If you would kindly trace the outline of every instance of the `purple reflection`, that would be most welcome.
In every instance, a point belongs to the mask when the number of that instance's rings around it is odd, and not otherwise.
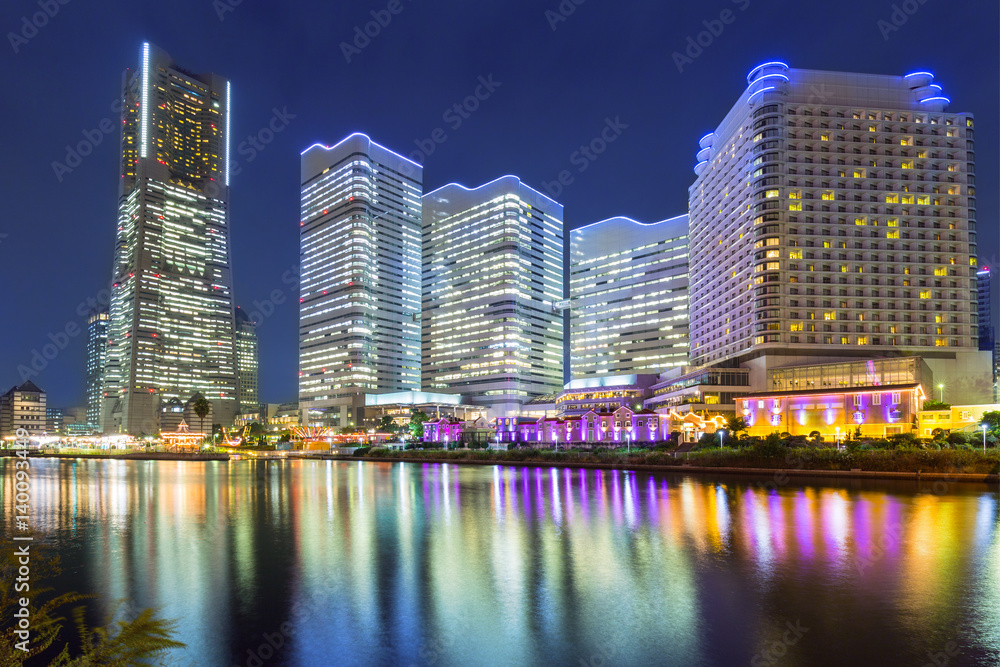
[[[794,502],[796,536],[797,544],[800,556],[811,561],[815,555],[815,550],[813,542],[813,521],[812,502],[804,490],[800,490],[796,495]]]

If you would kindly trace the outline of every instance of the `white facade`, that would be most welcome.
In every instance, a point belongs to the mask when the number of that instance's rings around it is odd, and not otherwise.
[[[178,67],[167,53],[147,43],[142,46],[139,67],[123,74],[120,189],[101,428],[106,432],[157,433],[161,405],[175,398],[183,402],[199,392],[209,400],[220,423],[231,423],[237,407],[228,188],[230,82],[213,74],[194,75]]]
[[[334,146],[314,145],[303,152],[301,160],[299,406],[311,423],[319,413],[326,416],[325,423],[343,426],[359,423],[365,393],[394,392],[420,388],[420,341],[421,215],[422,167],[376,143],[363,134],[352,134]]]
[[[646,225],[620,216],[570,231],[570,341],[571,373],[573,379],[621,373],[655,373],[688,363],[688,215],[684,215]]]
[[[974,391],[978,380],[961,376],[979,364],[977,319],[974,121],[970,115],[945,111],[949,102],[928,72],[892,76],[799,70],[774,61],[755,68],[748,77],[748,87],[717,129],[701,139],[695,182],[689,190],[691,265],[691,354],[694,365],[748,360],[765,354],[786,366],[798,355],[868,358],[882,354],[922,356],[942,381],[959,392]],[[966,395],[945,396],[957,401]]]
[[[424,196],[422,349],[424,390],[467,395],[475,404],[491,406],[490,416],[518,415],[521,406],[532,398],[561,389],[563,382],[563,314],[555,307],[563,293],[563,206],[522,183],[516,176],[505,176],[474,189],[451,183]]]

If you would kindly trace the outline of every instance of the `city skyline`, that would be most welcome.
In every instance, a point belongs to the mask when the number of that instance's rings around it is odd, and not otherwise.
[[[363,122],[372,105],[384,107],[388,100],[377,90],[359,111],[316,119],[323,105],[283,104],[305,93],[282,92],[262,101],[244,66],[233,66],[233,57],[184,46],[168,26],[149,38],[197,70],[224,72],[239,93],[246,92],[247,108],[235,104],[234,171],[235,192],[234,202],[247,199],[242,213],[234,213],[236,302],[266,315],[261,325],[261,399],[275,403],[294,395],[294,294],[281,279],[297,258],[286,250],[296,243],[286,180],[295,156],[318,138],[338,137],[358,129],[407,154],[423,153],[428,175],[425,191],[451,181],[486,182],[503,173],[515,173],[534,187],[549,192],[566,205],[566,231],[593,220],[620,215],[655,221],[682,209],[691,178],[688,150],[732,104],[734,89],[749,68],[774,56],[814,69],[900,74],[926,67],[947,83],[952,111],[968,110],[977,116],[977,141],[986,146],[995,144],[993,93],[948,59],[894,53],[892,34],[883,49],[879,40],[877,68],[867,60],[795,39],[771,45],[746,41],[759,19],[746,12],[718,40],[734,40],[725,48],[710,48],[677,73],[672,53],[685,51],[687,33],[699,35],[703,9],[678,15],[678,31],[636,47],[656,54],[655,62],[672,78],[657,86],[639,88],[644,67],[634,65],[625,83],[610,84],[607,77],[598,77],[598,85],[610,85],[616,96],[609,102],[591,85],[570,92],[571,81],[558,87],[567,94],[550,110],[530,108],[509,100],[525,93],[515,64],[491,73],[488,59],[478,59],[458,69],[419,78],[433,93],[415,109],[393,108]],[[88,210],[103,211],[85,222],[93,251],[68,253],[64,244],[75,235],[57,236],[49,252],[73,268],[53,267],[42,281],[53,293],[51,312],[4,336],[9,384],[22,383],[17,366],[31,367],[33,350],[40,350],[72,320],[85,326],[87,309],[78,317],[75,306],[101,294],[110,257],[108,205],[115,199],[107,187],[108,147],[116,143],[113,131],[59,181],[52,171],[52,162],[69,163],[62,146],[81,143],[86,135],[53,130],[46,133],[42,158],[28,157],[37,179],[49,179],[54,199],[86,202]],[[142,38],[133,31],[115,38],[99,55],[82,54],[90,74],[88,82],[107,81],[108,102],[84,104],[93,119],[77,109],[58,126],[98,127],[102,116],[109,116],[116,75]],[[83,336],[76,337],[31,379],[50,391],[50,405],[83,404]],[[640,102],[646,94],[662,100],[677,93],[702,97],[686,111],[673,104],[684,131],[657,123]],[[979,200],[980,256],[987,261],[995,254],[996,193],[984,191]],[[353,78],[375,67],[379,46],[398,54],[389,29],[344,67]],[[59,17],[16,56],[20,59],[45,59],[62,29]],[[552,28],[540,8],[536,8],[539,33],[558,41],[592,28],[593,18],[574,27],[572,15]],[[27,270],[17,249],[29,239],[21,229],[6,229],[0,248],[11,270]],[[522,111],[528,136],[522,141],[508,141],[498,132],[504,113]],[[982,183],[996,182],[996,156],[981,148],[976,171]],[[628,127],[600,151],[577,149],[596,145],[608,118]],[[935,21],[919,12],[900,30],[927,31]],[[5,314],[33,312],[23,294],[9,300]],[[225,31],[252,19],[236,9],[220,24]],[[749,45],[745,57],[724,57],[741,40]],[[52,290],[49,280],[64,280],[72,270],[71,289]],[[656,169],[630,169],[628,178],[617,174],[638,159]],[[274,187],[275,195],[266,195],[258,169]],[[350,27],[366,18],[361,12],[344,19]],[[881,38],[875,19],[862,28]],[[114,56],[114,68],[89,62]],[[640,17],[619,17],[619,23],[634,25]],[[701,81],[722,76],[726,85]],[[650,17],[663,18],[658,9],[649,8]],[[971,49],[976,39],[964,41],[960,48]],[[218,20],[209,7],[204,20]],[[25,205],[15,196],[14,213]],[[605,11],[582,5],[576,11]],[[300,75],[294,87],[307,89]],[[282,304],[270,296],[280,290]],[[55,211],[67,205],[53,200]],[[955,30],[947,21],[939,29]],[[614,67],[627,67],[619,58]]]

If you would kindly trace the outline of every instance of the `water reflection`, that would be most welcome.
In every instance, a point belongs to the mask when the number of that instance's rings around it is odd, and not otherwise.
[[[786,485],[783,489],[746,480],[719,481],[618,471],[341,462],[136,462],[33,461],[32,481],[37,522],[46,539],[60,547],[77,589],[102,593],[105,610],[115,598],[130,598],[138,607],[157,606],[176,619],[188,651],[170,657],[169,664],[225,665],[276,664],[646,664],[723,665],[749,662],[774,647],[792,622],[809,630],[782,658],[782,664],[922,664],[954,640],[966,665],[1000,661],[1000,540],[997,493],[985,487],[953,487],[947,496],[923,492],[914,484]],[[3,506],[12,505],[12,465],[1,460]]]

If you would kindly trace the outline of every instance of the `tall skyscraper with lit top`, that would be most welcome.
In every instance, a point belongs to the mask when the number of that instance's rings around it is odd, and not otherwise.
[[[334,146],[312,145],[301,154],[299,386],[300,409],[306,422],[345,427],[362,423],[365,395],[419,389],[420,380],[420,312],[422,167],[360,134],[352,134]]]
[[[563,205],[527,186],[514,176],[506,176],[473,189],[451,183],[424,196],[422,339],[423,386],[426,391],[467,394],[476,404],[488,406],[490,417],[516,415],[529,399],[561,389],[563,382],[563,313],[555,307],[563,293]]]
[[[978,351],[979,323],[977,319],[974,120],[970,114],[947,111],[949,101],[928,71],[895,76],[794,69],[781,62],[768,62],[750,71],[745,90],[714,132],[702,137],[689,198],[691,261],[691,352],[693,364],[747,364],[763,378],[766,367],[895,355],[923,357],[956,403],[989,398],[972,389],[986,365]]]
[[[119,200],[102,424],[104,432],[156,433],[161,404],[173,398],[185,402],[199,392],[212,402],[216,422],[230,422],[237,408],[229,210],[230,84],[214,74],[195,74],[178,66],[166,52],[147,43],[141,46],[139,68],[124,72]]]

